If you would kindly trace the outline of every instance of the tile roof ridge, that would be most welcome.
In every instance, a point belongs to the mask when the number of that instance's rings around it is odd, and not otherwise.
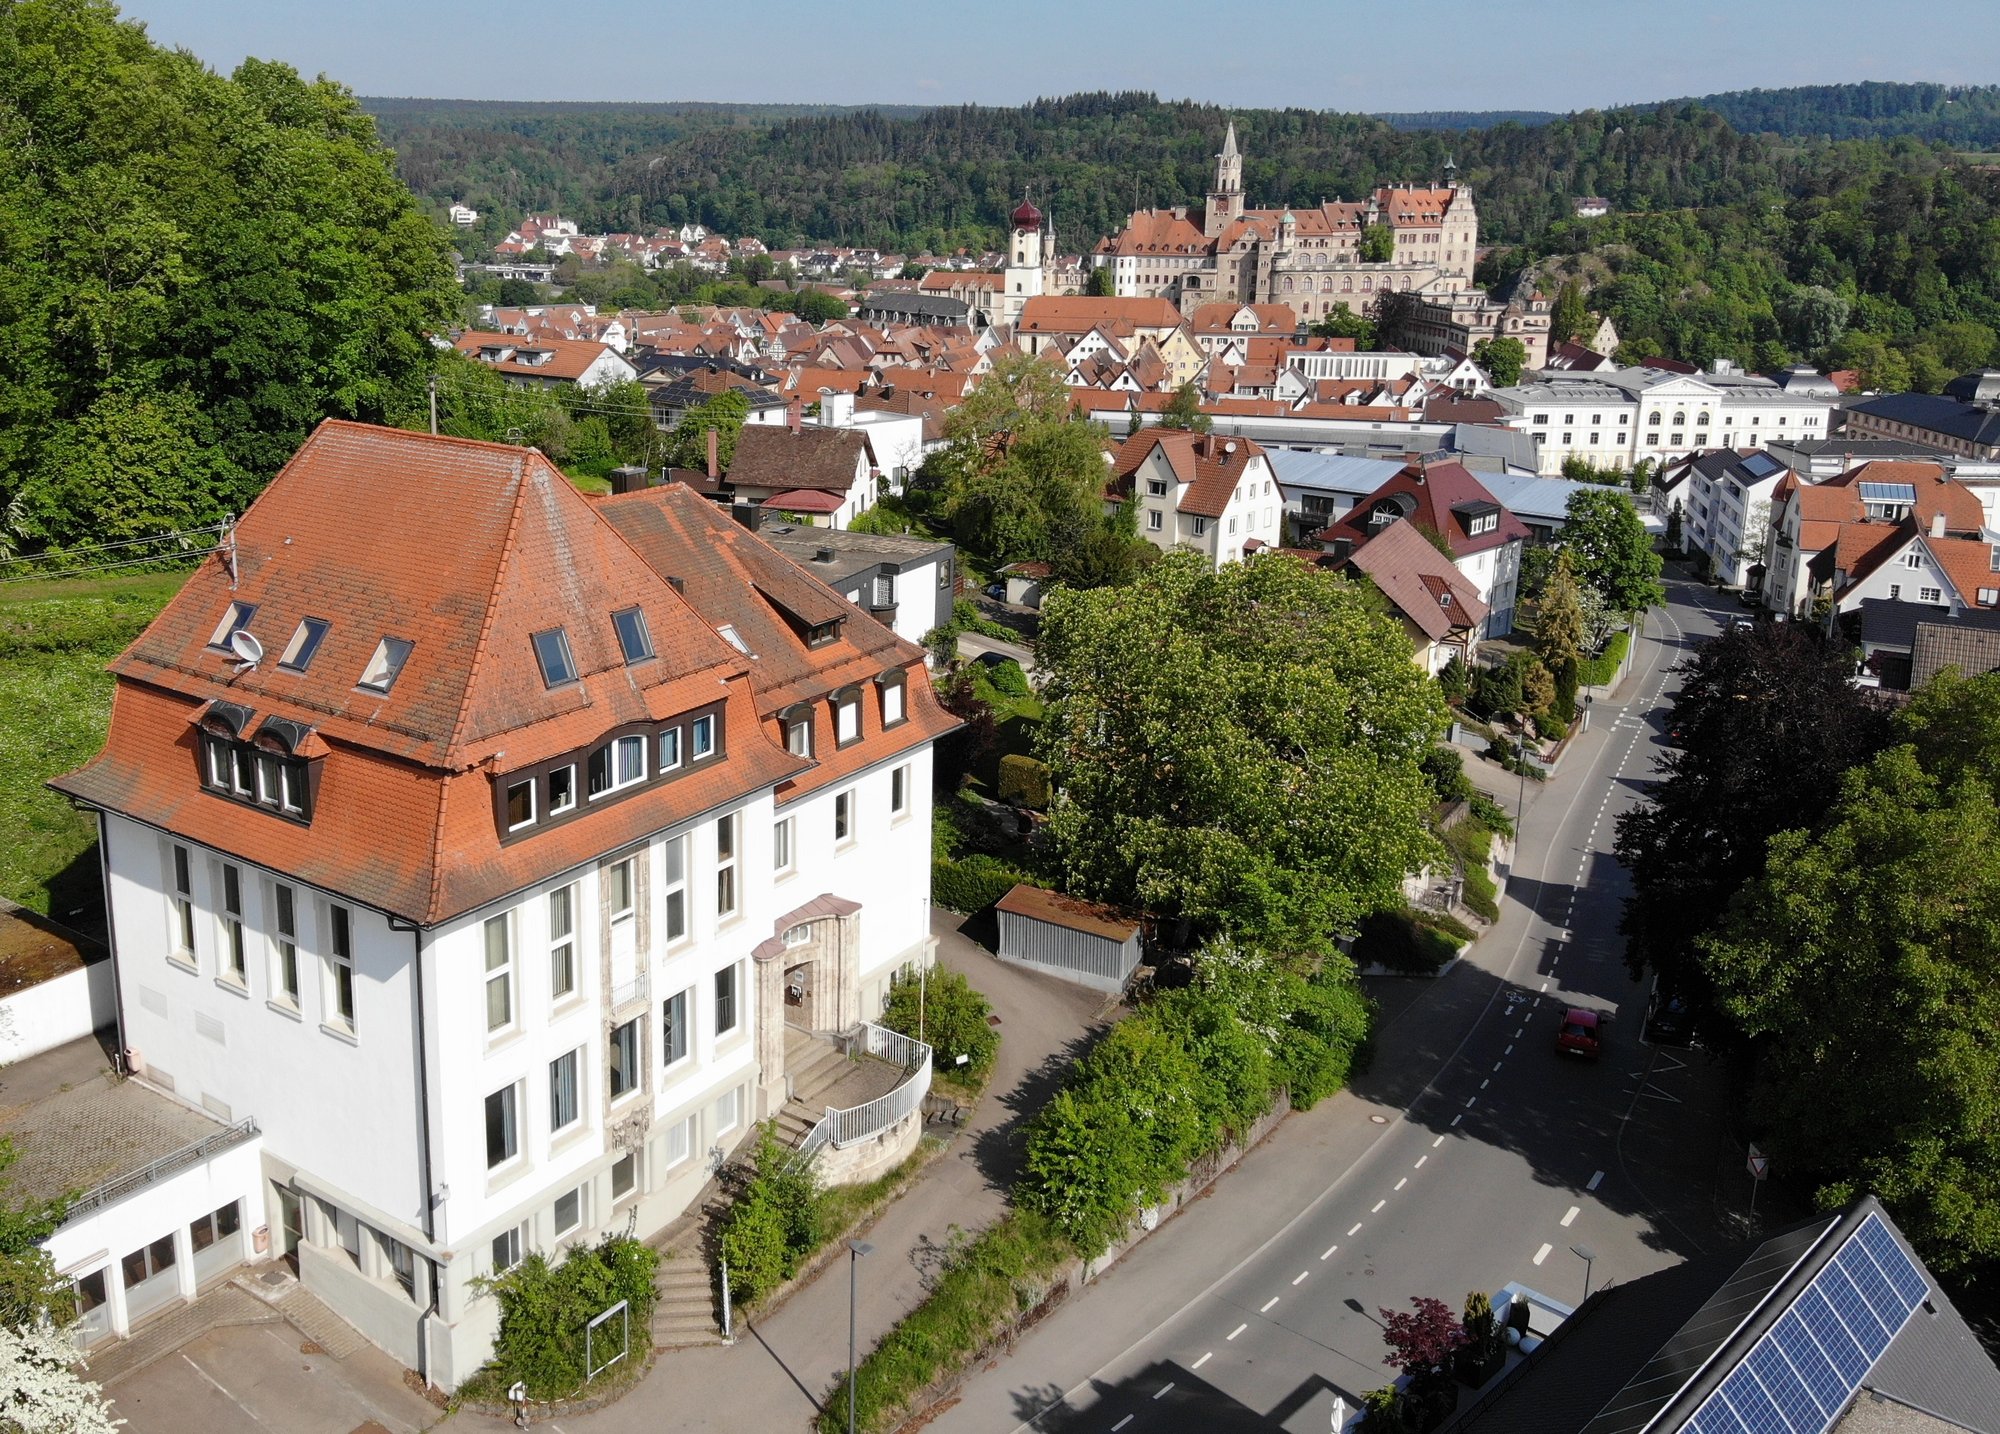
[[[472,698],[488,648],[488,641],[499,606],[499,595],[515,550],[515,542],[521,523],[527,485],[525,454],[535,452],[516,448],[511,477],[515,490],[498,562],[493,570],[478,633],[467,667],[457,716],[445,744],[447,760],[461,748],[473,703]]]

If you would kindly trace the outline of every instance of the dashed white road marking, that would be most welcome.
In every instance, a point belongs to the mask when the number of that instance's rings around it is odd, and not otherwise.
[[[1301,1271],[1291,1283],[1294,1288],[1304,1281],[1309,1275],[1310,1271]]]
[[[1501,1070],[1503,1062],[1496,1061],[1491,1069],[1496,1073]]]
[[[1281,1297],[1275,1296],[1260,1307],[1260,1314],[1268,1313],[1279,1301]]]
[[[1175,1387],[1174,1381],[1170,1381],[1160,1389],[1152,1398],[1156,1401],[1164,1396]]]
[[[1597,1189],[1604,1178],[1605,1172],[1599,1170],[1592,1175],[1585,1187],[1587,1191],[1593,1191]]]
[[[1571,1206],[1559,1222],[1561,1226],[1565,1228],[1569,1227],[1580,1213],[1580,1207]]]
[[[1509,1043],[1505,1050],[1504,1054],[1509,1055],[1513,1054],[1514,1047],[1514,1043]]]
[[[1408,1176],[1399,1179],[1394,1188],[1395,1191],[1399,1191],[1407,1185],[1408,1181]]]
[[[1323,1262],[1332,1256],[1339,1248],[1338,1243],[1329,1247],[1319,1258]]]
[[[1462,1113],[1454,1116],[1450,1124],[1455,1127],[1459,1124],[1463,1117]]]
[[[1117,1434],[1117,1432],[1133,1421],[1135,1415],[1129,1414],[1112,1426],[1112,1434]]]
[[[1485,1090],[1490,1084],[1490,1077],[1489,1077],[1482,1080],[1480,1087],[1481,1090]]]
[[[1466,1102],[1466,1108],[1471,1108],[1476,1104],[1477,1096],[1469,1097]]]
[[[1386,1204],[1386,1199],[1377,1201],[1371,1209],[1371,1213],[1378,1213],[1383,1209]]]
[[[1539,1249],[1533,1258],[1532,1263],[1537,1266],[1541,1265],[1546,1258],[1552,1251],[1552,1245],[1544,1243]]]
[[[1226,1337],[1231,1342],[1247,1329],[1247,1323],[1240,1324]]]
[[[1414,1164],[1413,1169],[1421,1168],[1424,1163],[1426,1163],[1428,1156],[1426,1155],[1418,1158]]]
[[[1346,1238],[1352,1238],[1363,1226],[1363,1222],[1356,1222],[1347,1233]]]
[[[1212,1358],[1213,1351],[1207,1351],[1200,1358],[1193,1362],[1190,1369],[1197,1370],[1200,1368]]]
[[[1432,1148],[1435,1149],[1442,1145],[1445,1136],[1441,1134],[1434,1139]],[[1456,1117],[1453,1122],[1456,1123]]]

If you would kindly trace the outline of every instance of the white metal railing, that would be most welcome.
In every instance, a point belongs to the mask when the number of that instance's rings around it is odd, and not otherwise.
[[[882,1096],[857,1106],[843,1109],[829,1108],[798,1145],[799,1156],[807,1156],[829,1143],[838,1149],[878,1134],[920,1109],[931,1085],[933,1049],[928,1044],[865,1021],[843,1040],[850,1054],[867,1054],[902,1067],[905,1076],[894,1089]]]
[[[648,993],[648,976],[646,972],[641,971],[630,980],[614,984],[611,989],[611,1003],[614,1008],[645,1000]]]
[[[140,1168],[112,1178],[86,1191],[66,1207],[66,1221],[114,1203],[149,1185],[201,1163],[219,1153],[259,1134],[259,1125],[254,1117],[247,1118],[152,1161]]]

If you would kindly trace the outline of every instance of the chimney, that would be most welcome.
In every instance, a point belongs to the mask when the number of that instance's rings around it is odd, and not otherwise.
[[[830,564],[836,560],[836,550],[831,547],[821,547],[816,550],[814,559],[815,563]]]
[[[707,475],[712,483],[719,478],[719,451],[718,430],[711,426],[706,433],[706,456]]]
[[[1946,518],[1944,513],[1941,509],[1933,515],[1931,525],[1930,536],[1935,539],[1946,537]]]
[[[802,413],[802,402],[795,396],[788,405],[787,412],[787,425],[794,434],[800,432]]]
[[[744,501],[733,502],[731,509],[732,516],[737,523],[748,531],[755,533],[759,531],[761,526],[762,510],[758,504]]]

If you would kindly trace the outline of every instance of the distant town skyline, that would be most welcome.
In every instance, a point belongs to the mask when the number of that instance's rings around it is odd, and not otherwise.
[[[1116,0],[1086,12],[1051,0],[1020,0],[1004,8],[862,0],[834,9],[778,0],[756,7],[754,28],[737,6],[675,7],[607,0],[559,15],[512,0],[352,0],[335,7],[295,0],[125,0],[123,14],[145,23],[155,42],[188,50],[225,73],[248,55],[283,61],[371,96],[568,101],[707,101],[750,103],[1011,105],[1080,91],[1137,90],[1231,106],[1394,112],[1438,110],[1577,110],[1734,90],[1874,80],[2000,83],[2000,8],[1986,0],[1936,0],[1916,26],[1876,0],[1821,0],[1805,24],[1796,8],[1738,0],[1691,0],[1674,8],[1569,0],[1503,5],[1467,0],[1427,0],[1413,7],[1366,7],[1348,0],[1261,11],[1253,25],[1189,0]]]

